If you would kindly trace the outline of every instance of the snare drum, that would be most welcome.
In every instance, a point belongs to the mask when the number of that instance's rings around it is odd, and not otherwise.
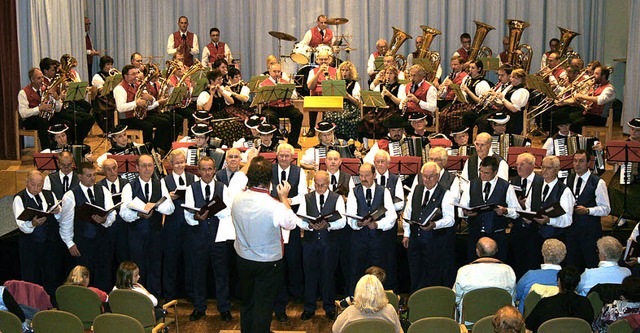
[[[290,53],[290,58],[295,62],[299,64],[304,65],[308,64],[310,60],[312,52],[312,48],[309,46],[301,43],[297,43],[294,47],[291,54]]]
[[[331,46],[322,44],[317,46],[314,53],[315,55],[315,59],[317,59],[318,55],[322,52],[327,52],[332,58],[334,57],[333,52],[333,50]]]

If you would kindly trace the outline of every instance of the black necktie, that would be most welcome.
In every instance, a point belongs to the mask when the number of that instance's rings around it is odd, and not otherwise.
[[[215,43],[216,51],[218,48],[218,43]]]
[[[63,180],[63,189],[65,193],[68,189],[69,185],[69,180],[68,175],[64,175]]]
[[[205,198],[208,203],[209,201],[209,199],[211,195],[211,191],[210,186],[208,183],[205,187]]]
[[[149,183],[146,183],[145,186],[145,196],[147,200],[148,203],[150,200],[150,196]]]
[[[319,201],[320,209],[321,211],[324,205],[325,201],[325,199],[324,194],[321,194],[320,197]]]
[[[578,177],[576,188],[574,192],[574,193],[575,198],[579,198],[577,197],[579,196],[582,184],[582,178],[580,177]]]
[[[184,186],[185,184],[184,180],[183,180],[182,176],[179,176],[179,186]]]
[[[542,197],[542,201],[544,202],[546,198],[549,191],[549,185],[547,184],[545,184],[543,191]]]
[[[371,190],[370,188],[366,190],[366,201],[368,206],[371,206],[372,196]]]
[[[386,187],[386,177],[383,175],[382,174],[380,181],[380,185],[384,187],[385,185]]]
[[[337,180],[335,175],[331,175],[331,183],[333,186],[332,185],[333,191],[336,191],[337,187]]]
[[[412,94],[416,92],[415,91],[417,90],[418,85],[416,84],[412,84],[411,91]]]
[[[524,196],[526,197],[527,195],[527,178],[524,178],[522,181],[522,191]]]
[[[186,40],[187,37],[186,34],[182,34],[182,38],[181,36],[182,40]]]
[[[320,30],[320,33],[323,39],[325,37],[325,33],[324,30]]]
[[[283,170],[281,173],[281,182],[283,185],[286,180],[286,172]]]
[[[486,182],[484,188],[484,198],[485,202],[488,201],[490,190],[491,192],[491,186],[490,182]]]
[[[231,180],[235,174],[235,172],[232,172],[229,177],[229,180]]]
[[[422,206],[422,208],[425,208],[427,205],[430,198],[430,191],[428,190],[426,190],[423,201]]]
[[[112,194],[116,194],[117,192],[116,186],[114,182],[113,184],[112,182],[110,190]]]
[[[132,83],[130,84],[131,88],[134,88],[135,90],[135,85]]]
[[[87,193],[89,197],[91,204],[95,204],[95,198],[93,192],[91,188],[88,188],[87,191]]]
[[[36,203],[38,207],[38,208],[43,209],[42,200],[39,194],[35,196],[34,196]]]

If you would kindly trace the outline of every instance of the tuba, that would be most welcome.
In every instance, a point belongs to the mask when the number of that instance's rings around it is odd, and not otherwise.
[[[482,47],[483,42],[487,35],[489,31],[496,29],[492,26],[475,20],[473,21],[476,25],[476,32],[470,49],[470,53],[468,61],[475,61],[478,56],[483,57],[492,57],[493,53],[489,47]]]
[[[440,54],[437,52],[429,50],[431,44],[436,35],[440,35],[441,31],[438,30],[425,25],[420,26],[423,31],[423,35],[424,41],[420,50],[416,58],[427,58],[431,64],[432,71],[428,71],[426,79],[428,82],[432,82],[435,78],[435,74],[440,64],[441,58]]]
[[[532,59],[532,48],[527,44],[519,44],[523,31],[530,26],[529,22],[511,19],[505,20],[505,22],[509,29],[509,46],[507,52],[507,63],[511,64],[513,68],[523,68],[528,74]]]
[[[162,73],[159,79],[160,83],[160,87],[158,90],[158,98],[162,98],[163,96],[167,95],[170,82],[170,77],[180,68],[182,68],[182,64],[177,60],[167,60],[166,63],[166,70],[162,72]],[[170,110],[171,106],[164,105],[159,111],[163,113]]]
[[[567,51],[569,45],[573,38],[581,34],[561,27],[557,27],[559,28],[561,33],[560,42],[558,49],[561,58],[567,56],[568,56]],[[574,53],[576,52],[571,52]]]
[[[386,54],[388,56],[394,56],[399,69],[403,72],[406,67],[406,58],[402,55],[397,53],[399,49],[402,45],[407,39],[412,39],[412,36],[401,30],[397,28],[392,26],[393,31],[393,35],[389,44],[389,49]]]

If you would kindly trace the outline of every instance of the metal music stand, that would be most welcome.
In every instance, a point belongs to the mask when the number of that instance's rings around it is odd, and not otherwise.
[[[34,165],[38,171],[43,171],[47,170],[52,171],[56,171],[59,169],[58,164],[58,153],[42,153],[34,152]]]
[[[542,148],[524,147],[509,147],[508,152],[507,162],[510,168],[516,168],[516,161],[518,156],[523,153],[529,153],[535,156],[535,167],[541,167],[542,160],[547,154],[547,150]]]
[[[416,156],[391,156],[390,159],[389,168],[389,172],[399,175],[413,175],[418,174],[422,165],[422,157]]]
[[[359,168],[361,164],[360,160],[357,158],[342,158],[342,162],[340,167],[340,171],[352,175],[359,175]],[[326,162],[326,158],[321,158],[319,162],[319,170],[327,170]]]
[[[73,103],[73,110],[74,132],[74,140],[77,145],[77,118],[76,101],[82,100],[85,98],[86,92],[88,86],[88,82],[71,82],[68,86],[67,93],[66,97],[64,101],[68,103]],[[82,142],[79,143],[82,144]]]
[[[469,156],[448,156],[447,161],[444,168],[446,170],[452,171],[453,170],[462,170],[466,161],[468,160]]]
[[[139,155],[111,155],[108,157],[114,159],[117,163],[118,167],[117,174],[132,173],[138,173],[137,164],[137,160],[139,157]]]
[[[608,161],[627,163],[631,162],[634,163],[640,163],[640,142],[627,141],[621,140],[612,140],[607,142],[607,157]],[[614,224],[614,226],[617,226],[619,221],[623,218],[624,214],[627,213],[627,189],[629,181],[625,179],[624,190],[624,199],[623,210]],[[626,178],[626,175],[623,176]]]

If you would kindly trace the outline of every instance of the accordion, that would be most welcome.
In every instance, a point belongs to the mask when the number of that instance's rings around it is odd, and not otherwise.
[[[638,180],[638,163],[629,162],[621,164],[620,169],[620,184],[625,185],[632,184]]]
[[[593,149],[593,146],[599,142],[599,139],[595,137],[584,137],[586,136],[569,136],[562,138],[554,139],[553,142],[556,155],[561,156],[567,156],[575,154],[576,151],[581,150],[587,151],[590,155],[595,157],[595,168],[598,170],[604,171],[605,164],[604,163],[604,156],[603,151],[597,151]]]
[[[509,147],[524,147],[529,141],[525,136],[514,134],[510,134],[506,133],[499,136],[493,136],[492,141],[492,149],[494,153],[499,155],[506,161],[508,158],[508,153]]]
[[[428,156],[430,147],[429,144],[425,144],[422,137],[408,137],[410,138],[405,138],[402,142],[401,146],[401,150],[402,156],[416,156],[421,157],[422,161],[422,165],[428,161]]]

